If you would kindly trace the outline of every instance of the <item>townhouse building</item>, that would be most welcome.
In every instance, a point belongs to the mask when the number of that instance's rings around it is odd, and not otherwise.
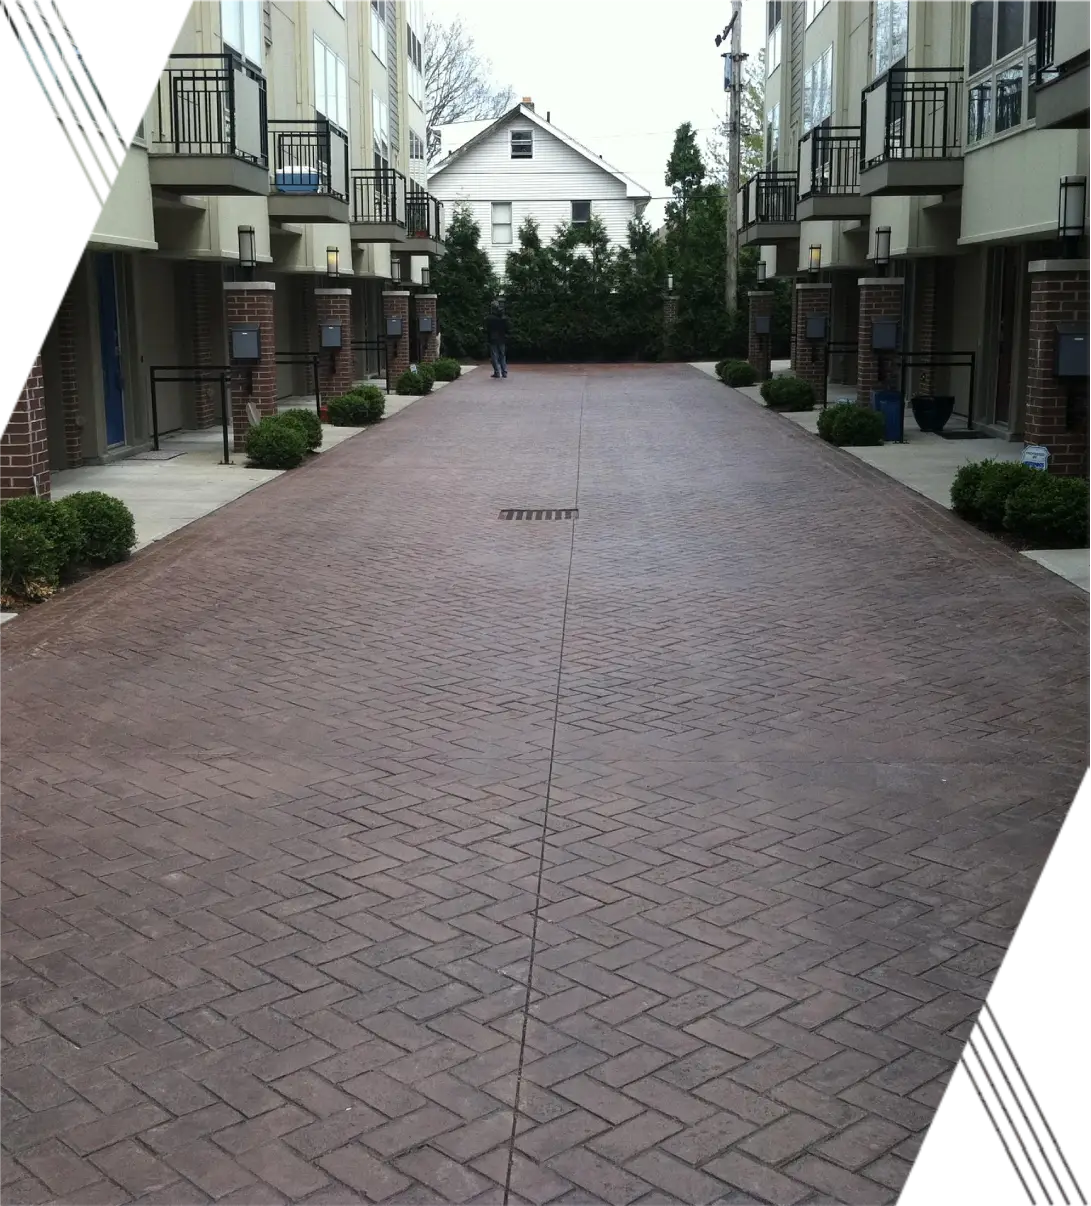
[[[315,392],[315,366],[322,392],[341,391],[356,379],[380,378],[434,353],[434,335],[420,338],[418,316],[436,315],[436,298],[426,289],[431,262],[443,252],[443,208],[426,190],[423,38],[425,23],[421,0],[198,0],[192,6],[44,345],[0,451],[3,496],[49,489],[49,472],[107,461],[149,448],[153,434],[214,426],[221,421],[215,371],[231,364],[231,417],[237,447],[245,437],[248,402],[261,414],[274,412],[278,398]],[[165,381],[156,388],[153,414],[150,369],[163,365],[190,366],[209,381]],[[249,326],[260,330],[244,364],[232,330]],[[387,316],[402,318],[402,337],[387,338]]]
[[[1047,445],[1056,471],[1087,474],[1087,230],[1089,5],[1083,0],[973,0],[774,0],[749,10],[764,22],[766,49],[764,168],[739,190],[740,242],[760,246],[765,276],[794,281],[793,365],[825,392],[825,380],[856,382],[860,401],[879,385],[955,398],[954,435],[964,428]],[[753,313],[769,311],[760,286]]]

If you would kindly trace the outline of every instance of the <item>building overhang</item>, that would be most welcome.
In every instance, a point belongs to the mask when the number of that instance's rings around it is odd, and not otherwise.
[[[887,158],[867,168],[861,168],[859,175],[859,186],[861,197],[884,196],[925,196],[949,193],[962,187],[964,167],[962,157],[954,158]]]

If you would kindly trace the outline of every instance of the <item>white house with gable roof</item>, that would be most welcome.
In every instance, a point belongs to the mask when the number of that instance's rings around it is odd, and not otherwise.
[[[481,229],[481,246],[487,251],[497,274],[504,275],[507,254],[518,247],[518,230],[528,216],[538,222],[543,241],[549,241],[561,223],[587,223],[593,214],[603,221],[613,247],[626,246],[628,222],[643,212],[650,199],[649,191],[589,149],[536,113],[532,99],[525,98],[497,120],[460,123],[439,127],[442,158],[430,170],[428,190],[445,204],[449,223],[458,204],[467,205]]]

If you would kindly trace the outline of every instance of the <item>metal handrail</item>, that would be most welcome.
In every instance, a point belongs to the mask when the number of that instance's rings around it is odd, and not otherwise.
[[[409,188],[406,200],[406,228],[409,238],[425,238],[437,241],[441,239],[441,217],[442,203],[426,191],[418,186]]]
[[[359,224],[382,224],[405,225],[405,191],[406,179],[400,171],[392,168],[354,169],[351,174],[352,188],[352,222]]]
[[[368,367],[368,358],[370,353],[375,352],[377,374],[385,377],[387,370],[387,351],[386,340],[355,340],[350,342],[350,348],[354,351],[360,351],[364,353],[365,367]]]
[[[811,129],[800,140],[798,153],[800,200],[812,196],[837,196],[857,194],[861,139],[861,128],[856,126],[834,127],[819,126]],[[806,179],[802,167],[805,142],[810,144],[810,171]]]
[[[795,223],[796,217],[798,174],[792,171],[765,171],[757,173],[744,183],[740,190],[742,221],[741,225],[745,227],[759,222],[768,223]]]
[[[347,133],[324,117],[312,121],[272,119],[267,122],[273,138],[273,188],[283,193],[302,193],[327,195],[348,202],[349,154]]]
[[[236,158],[264,167],[268,166],[268,135],[266,119],[267,90],[265,77],[237,54],[187,54],[171,54],[159,81],[156,93],[156,137],[149,142],[149,152],[161,154],[216,156]],[[238,73],[254,83],[258,91],[256,140],[258,151],[240,147],[236,98],[236,77]]]
[[[959,132],[964,72],[961,67],[937,67],[903,68],[890,68],[863,90],[861,98],[861,139],[860,162],[864,169],[892,159],[928,160],[957,157],[962,153]],[[881,147],[875,147],[868,143],[868,97],[883,88],[883,130]]]

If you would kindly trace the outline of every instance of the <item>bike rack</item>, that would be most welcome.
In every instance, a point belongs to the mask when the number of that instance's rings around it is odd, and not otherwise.
[[[189,365],[162,365],[150,367],[150,395],[153,435],[153,449],[160,452],[160,443],[157,401],[157,386],[162,383],[177,382],[202,383],[218,381],[220,386],[220,404],[223,441],[223,465],[230,465],[229,419],[227,402],[228,382],[232,370],[231,366],[206,366],[199,368]],[[162,376],[163,373],[182,374],[174,376]]]

